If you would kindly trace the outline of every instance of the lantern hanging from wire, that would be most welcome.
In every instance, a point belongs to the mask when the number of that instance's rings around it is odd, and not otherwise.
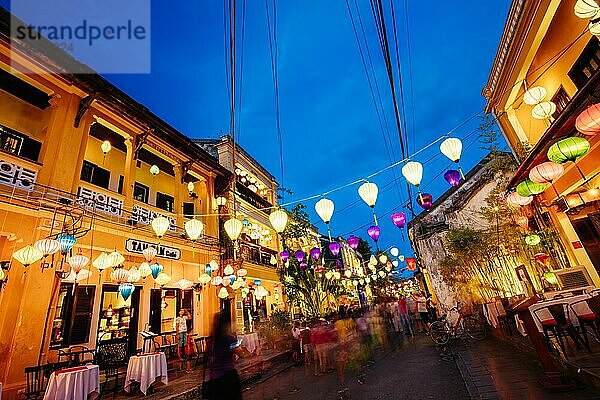
[[[277,260],[276,256],[272,254],[270,258],[270,264],[275,266],[276,264],[277,266]]]
[[[298,262],[302,262],[304,259],[305,255],[304,251],[300,250],[297,250],[294,255]]]
[[[546,98],[547,92],[545,88],[541,86],[536,86],[531,88],[524,93],[523,100],[525,104],[533,106],[540,103]]]
[[[43,257],[43,253],[39,250],[33,246],[28,245],[14,252],[12,256],[18,261],[25,267],[27,267],[35,262],[39,260]]]
[[[209,263],[212,272],[213,271],[217,271],[219,268],[219,266],[216,260],[212,259]]]
[[[321,252],[320,248],[316,247],[315,247],[310,250],[310,255],[313,260],[317,260],[320,258],[321,254]]]
[[[406,214],[403,212],[397,212],[391,215],[391,219],[395,226],[396,226],[401,229],[405,226],[406,222]]]
[[[548,184],[542,183],[536,183],[529,179],[527,179],[517,184],[516,191],[520,196],[525,197],[537,195],[543,192],[546,188]]]
[[[151,273],[154,279],[157,279],[158,275],[162,272],[163,268],[163,266],[157,262],[154,263],[150,265]]]
[[[224,223],[224,228],[227,234],[231,240],[235,242],[239,237],[243,228],[243,223],[239,220],[235,218],[231,218]]]
[[[59,244],[59,248],[60,252],[64,255],[72,249],[76,242],[76,238],[73,236],[69,234],[63,234],[56,239]]]
[[[155,176],[159,174],[160,172],[160,170],[158,166],[154,164],[154,165],[151,166],[149,171],[151,175]]]
[[[204,228],[204,224],[200,221],[194,218],[193,218],[189,220],[184,224],[185,231],[190,239],[190,240],[195,241],[200,237]]]
[[[78,255],[73,256],[68,259],[68,262],[75,274],[77,274],[88,264],[89,260],[89,258],[81,254],[76,254]]]
[[[410,161],[404,165],[402,169],[402,173],[406,180],[418,188],[422,179],[423,171],[423,167],[421,163],[413,161]]]
[[[56,253],[60,249],[60,245],[58,241],[54,239],[47,238],[36,241],[33,246],[38,249],[43,255],[43,257]]]
[[[455,170],[449,170],[444,174],[444,178],[452,187],[456,187],[459,185],[461,177],[459,171]]]
[[[551,118],[556,111],[556,104],[551,101],[544,101],[537,104],[532,108],[531,113],[533,118],[541,120],[547,119]]]
[[[290,254],[289,251],[283,251],[279,254],[282,261],[282,262],[286,263],[289,258]]]
[[[564,172],[564,167],[560,164],[550,161],[539,164],[532,168],[529,173],[529,177],[532,182],[540,184],[548,183],[552,183],[561,176]]]
[[[390,249],[390,253],[393,257],[397,257],[399,254],[399,249],[397,247],[393,247]]]
[[[170,227],[170,223],[169,219],[164,216],[160,215],[153,219],[151,223],[153,229],[156,235],[159,239],[162,238],[169,228]]]
[[[111,279],[117,283],[121,283],[128,282],[130,277],[129,275],[129,271],[123,268],[116,268],[111,274]]]
[[[505,200],[510,206],[517,207],[525,206],[533,201],[533,197],[531,196],[525,196],[527,197],[522,196],[516,192],[513,192],[507,196]]]
[[[348,245],[354,250],[356,250],[358,247],[361,239],[355,236],[350,236],[347,240]]]
[[[129,279],[128,281],[132,283],[136,283],[140,281],[142,276],[138,268],[134,266],[132,266],[129,270]]]
[[[367,232],[370,238],[377,243],[379,239],[380,235],[381,232],[379,227],[377,226],[372,226],[367,229]]]
[[[576,120],[575,125],[578,131],[585,135],[595,135],[600,133],[600,102],[592,105],[579,114]]]
[[[361,198],[369,207],[373,208],[376,203],[378,195],[378,188],[376,184],[371,182],[364,182],[358,189],[358,193]]]
[[[119,292],[126,302],[133,293],[135,289],[135,287],[132,283],[128,282],[123,282],[125,283],[120,283],[118,288]]]
[[[561,140],[553,144],[548,150],[547,155],[549,160],[561,164],[569,161],[574,162],[575,167],[585,181],[586,177],[579,168],[576,162],[577,160],[587,154],[590,149],[590,142],[584,138],[578,137],[570,137]]]
[[[334,203],[332,200],[325,198],[321,198],[315,205],[315,209],[318,215],[323,221],[324,223],[328,224],[332,217],[335,207]]]
[[[379,257],[378,259],[381,264],[385,264],[388,260],[388,258],[386,254],[384,253],[382,253]]]
[[[595,19],[600,13],[600,6],[593,0],[577,0],[574,7],[574,12],[577,17],[584,19]]]
[[[140,273],[141,278],[145,278],[150,275],[152,274],[152,270],[150,268],[150,264],[147,262],[143,262],[139,265],[141,266],[138,268],[139,275]]]
[[[529,229],[529,218],[528,218],[525,216],[519,216],[516,220],[517,225],[526,231]]]
[[[100,271],[102,271],[106,269],[111,267],[112,265],[110,255],[105,252],[103,252],[99,254],[99,256],[93,261],[92,265]]]
[[[337,256],[340,252],[341,247],[339,243],[335,242],[331,242],[329,245],[329,249],[333,255],[337,257]]]
[[[308,265],[306,262],[301,262],[300,265],[299,264],[301,270],[304,270],[308,269],[309,266]]]
[[[424,210],[429,211],[433,206],[433,202],[432,195],[428,193],[424,193],[417,197],[417,202]]]
[[[460,139],[451,137],[444,140],[440,145],[440,151],[449,159],[454,162],[458,165],[458,171],[463,180],[464,176],[462,169],[459,164],[462,153],[462,142]]]
[[[158,252],[156,248],[152,246],[149,246],[143,250],[142,253],[147,262],[151,262],[156,256]]]
[[[542,241],[541,240],[540,236],[534,233],[525,236],[525,243],[530,246],[534,246],[540,243]]]
[[[111,267],[115,267],[119,266],[123,264],[125,260],[124,256],[119,252],[115,250],[115,251],[110,254],[109,255],[111,262]]]
[[[407,269],[410,271],[416,271],[417,267],[416,259],[411,257],[408,257],[404,260],[406,261]]]
[[[231,275],[235,272],[234,271],[233,267],[229,264],[227,264],[223,270],[224,275]]]
[[[156,282],[162,287],[168,283],[171,279],[171,277],[167,274],[163,272],[161,272],[155,279]]]
[[[218,276],[213,277],[211,281],[211,284],[214,286],[218,286],[222,284],[223,280],[223,278],[222,277],[217,275]]]
[[[194,283],[194,282],[184,278],[183,278],[178,281],[173,285],[182,290],[187,290],[193,287]]]
[[[269,216],[269,220],[274,229],[277,233],[281,233],[285,230],[288,220],[288,216],[286,211],[282,209],[279,209],[272,212]]]
[[[206,273],[204,273],[200,275],[198,279],[201,284],[203,285],[207,285],[211,280],[212,279],[211,276]]]
[[[243,277],[247,276],[247,272],[248,273],[246,269],[242,268],[239,268],[237,272],[237,276],[241,278],[242,277]]]
[[[101,149],[105,157],[107,153],[109,153],[112,148],[110,141],[106,140],[101,144]]]

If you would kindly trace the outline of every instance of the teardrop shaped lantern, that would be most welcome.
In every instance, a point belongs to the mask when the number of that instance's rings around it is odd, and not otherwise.
[[[374,207],[376,203],[378,195],[378,188],[376,184],[369,182],[364,182],[358,189],[359,195],[364,202],[370,207]]]
[[[460,139],[456,138],[446,138],[440,145],[440,151],[448,158],[452,161],[459,163],[462,152],[462,143]]]
[[[232,241],[236,241],[241,233],[241,232],[243,228],[243,223],[239,220],[235,218],[231,218],[224,223],[224,228],[227,234]]]
[[[93,262],[92,265],[99,270],[102,271],[112,266],[111,261],[111,257],[106,252],[102,252]]]
[[[347,240],[348,245],[354,250],[356,250],[358,247],[359,246],[360,240],[358,237],[354,236],[350,236]]]
[[[222,299],[227,299],[225,298],[229,297],[229,293],[225,287],[221,287],[221,288],[218,293],[218,297]]]
[[[284,231],[287,224],[288,218],[287,212],[281,209],[279,209],[272,212],[269,216],[269,220],[274,229],[277,233],[281,233]]]
[[[142,262],[138,270],[142,278],[145,278],[153,273],[148,262]]]
[[[397,212],[391,215],[392,222],[397,226],[397,227],[401,229],[405,226],[406,222],[406,214],[403,212]]]
[[[43,257],[56,253],[60,249],[60,245],[58,241],[54,239],[45,238],[37,241],[34,243],[34,247],[36,247],[43,255]]]
[[[150,265],[151,272],[154,279],[157,279],[158,275],[162,272],[163,268],[163,266],[157,262]]]
[[[171,278],[168,274],[161,272],[155,279],[155,280],[161,287],[167,284],[171,279]]]
[[[76,254],[78,255],[73,256],[68,259],[68,262],[75,273],[76,274],[77,274],[88,264],[89,260],[89,258],[81,254]]]
[[[170,225],[170,221],[165,217],[161,215],[153,219],[151,223],[153,229],[155,233],[158,238],[162,238],[167,231]]]
[[[109,255],[111,261],[111,265],[112,267],[116,267],[121,265],[124,263],[125,259],[123,255],[119,252],[117,251],[115,251],[110,254]]]
[[[130,281],[129,280],[129,271],[123,268],[116,268],[111,274],[111,278],[114,282],[118,283],[122,283]]]
[[[127,301],[134,291],[135,287],[132,283],[128,282],[124,282],[126,283],[121,283],[118,288],[119,292],[125,301]]]
[[[283,251],[279,254],[282,261],[283,262],[285,263],[289,259],[290,253],[287,251]]]
[[[310,250],[310,255],[314,260],[318,260],[319,259],[321,255],[321,250],[317,247],[315,247]]]
[[[39,250],[33,246],[28,245],[14,252],[12,256],[18,261],[25,267],[27,267],[33,263],[39,260],[43,257],[43,253]]]
[[[539,164],[532,168],[529,173],[529,177],[532,182],[540,184],[548,183],[552,183],[561,176],[564,172],[564,167],[560,164],[550,161]]]
[[[204,224],[200,221],[194,218],[193,218],[189,220],[184,224],[185,231],[190,239],[190,240],[195,241],[200,237],[204,228]]]
[[[297,250],[295,253],[295,258],[296,258],[298,262],[302,262],[304,260],[305,254],[302,250]]]
[[[324,223],[328,224],[332,217],[335,208],[334,204],[332,200],[325,198],[321,198],[315,205],[315,209],[317,213]]]
[[[413,161],[410,161],[404,165],[402,169],[402,173],[406,180],[415,186],[419,186],[421,182],[423,173],[423,167],[421,163]]]
[[[340,252],[341,247],[339,243],[335,242],[331,242],[329,245],[329,249],[334,256],[337,256]]]
[[[585,135],[595,135],[600,133],[600,102],[592,105],[579,114],[579,116],[577,117],[575,125],[578,131]]]
[[[59,244],[59,248],[60,252],[64,255],[72,249],[76,242],[76,238],[73,236],[69,234],[65,234],[60,236],[56,239]]]
[[[417,197],[417,202],[423,209],[427,211],[431,209],[433,205],[432,195],[428,193],[423,193],[423,194]]]
[[[585,138],[577,137],[570,137],[561,140],[553,144],[548,150],[547,155],[549,160],[561,164],[570,161],[574,162],[579,158],[585,155],[590,149],[590,143]]]
[[[444,179],[453,187],[455,187],[459,185],[461,179],[460,172],[456,170],[448,170],[444,175]]]
[[[525,230],[528,230],[529,228],[529,218],[528,218],[525,216],[518,216],[520,217],[516,218],[516,222],[518,226]]]
[[[380,228],[377,226],[372,226],[367,229],[367,232],[369,236],[373,241],[378,242],[380,235]]]
[[[547,184],[536,183],[529,179],[525,180],[517,185],[516,191],[520,196],[525,197],[536,195],[541,193],[547,188]]]
[[[132,266],[129,270],[129,282],[134,283],[135,283],[139,282],[142,276],[141,275],[140,271],[134,266]]]
[[[142,253],[147,262],[151,262],[156,256],[158,252],[156,248],[152,246],[148,246],[147,248],[142,251]]]
[[[522,196],[516,192],[513,192],[507,196],[505,200],[510,206],[517,207],[525,206],[533,201],[533,197],[531,196]]]

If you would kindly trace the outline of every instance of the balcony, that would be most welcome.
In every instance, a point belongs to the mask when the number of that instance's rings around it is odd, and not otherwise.
[[[258,209],[267,209],[273,207],[271,203],[254,192],[240,182],[236,182],[236,191],[239,197],[253,206]]]
[[[276,268],[270,262],[271,256],[277,254],[277,251],[270,249],[266,247],[247,242],[240,241],[237,255],[238,259],[257,265],[265,266],[271,268]],[[222,256],[222,261],[234,259],[233,246],[227,246]]]

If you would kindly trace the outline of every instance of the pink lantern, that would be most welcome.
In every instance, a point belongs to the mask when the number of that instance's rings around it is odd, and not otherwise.
[[[377,242],[380,236],[380,228],[377,226],[372,226],[368,228],[367,232],[371,239]]]
[[[560,164],[549,161],[540,164],[532,168],[529,174],[529,179],[534,182],[542,184],[545,183],[550,183],[556,180],[562,175],[564,171],[564,167]]]
[[[595,135],[600,133],[600,102],[589,107],[579,114],[579,115],[576,119],[575,125],[578,131],[585,135]]]
[[[406,214],[402,212],[399,212],[392,214],[391,218],[393,222],[397,227],[401,229],[405,226],[406,222]]]
[[[81,254],[76,254],[78,255],[73,256],[68,259],[68,261],[75,274],[78,274],[87,264],[89,262],[89,258]]]
[[[422,193],[424,194],[420,194],[417,198],[417,202],[421,207],[427,211],[431,209],[433,205],[432,195],[428,193]]]
[[[518,207],[526,205],[532,202],[534,197],[530,196],[524,197],[515,192],[513,192],[506,197],[506,203],[514,207]]]

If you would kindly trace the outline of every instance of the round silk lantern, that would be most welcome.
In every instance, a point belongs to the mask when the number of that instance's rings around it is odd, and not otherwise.
[[[367,232],[371,239],[377,242],[380,236],[380,228],[377,226],[372,226],[368,228]]]
[[[337,256],[339,254],[340,250],[341,247],[339,243],[335,242],[331,242],[329,245],[329,248],[331,252],[334,256]]]
[[[536,195],[542,193],[545,189],[547,185],[545,184],[536,183],[530,180],[531,179],[527,179],[517,185],[516,191],[520,196],[525,197]]]
[[[297,250],[295,253],[295,258],[296,258],[298,262],[302,262],[304,260],[305,254],[302,250]]]
[[[432,195],[428,193],[423,193],[417,197],[417,202],[421,207],[427,211],[431,209],[433,207],[432,200]]]
[[[530,229],[529,228],[529,218],[528,218],[524,216],[521,216],[516,219],[516,221],[517,225],[523,229],[526,230]]]
[[[360,240],[358,237],[354,236],[350,236],[347,240],[348,245],[354,250],[356,250],[358,247]]]
[[[304,262],[301,262],[300,265],[300,269],[302,270],[306,270],[308,268],[308,264]]]
[[[595,135],[600,133],[600,103],[597,103],[589,107],[579,114],[579,116],[577,117],[575,125],[578,131],[585,135]]]
[[[547,153],[548,159],[557,163],[564,163],[568,161],[575,161],[580,157],[584,156],[590,150],[590,144],[586,139],[579,137],[568,137],[570,138],[563,139],[553,144],[549,149]]]
[[[535,234],[530,234],[525,237],[525,242],[527,245],[534,246],[540,243],[541,241],[541,239],[539,235]]]
[[[533,201],[533,197],[529,196],[524,197],[517,193],[517,192],[513,192],[507,196],[505,200],[506,200],[507,204],[514,207],[518,207],[526,205],[532,202]]]
[[[444,179],[453,187],[455,187],[459,185],[460,181],[460,172],[456,170],[448,170],[444,175]]]
[[[405,226],[406,222],[406,214],[402,212],[398,212],[391,215],[392,222],[399,228],[401,229]]]
[[[539,164],[530,170],[529,174],[529,178],[532,182],[541,184],[546,183],[551,183],[557,179],[562,175],[564,171],[564,167],[560,164],[550,161]]]

